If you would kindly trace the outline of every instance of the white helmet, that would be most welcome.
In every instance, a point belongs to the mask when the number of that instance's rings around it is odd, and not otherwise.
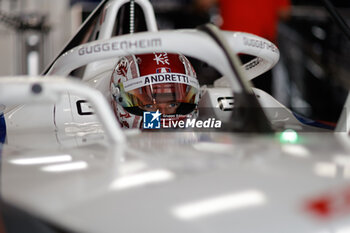
[[[156,53],[151,54],[137,55],[131,55],[121,58],[118,62],[112,74],[111,81],[112,106],[119,121],[124,128],[141,128],[143,120],[143,112],[153,112],[158,111],[163,114],[162,119],[165,116],[167,120],[177,120],[187,118],[192,118],[197,116],[197,107],[199,100],[200,93],[199,84],[193,67],[186,57],[180,54]]]

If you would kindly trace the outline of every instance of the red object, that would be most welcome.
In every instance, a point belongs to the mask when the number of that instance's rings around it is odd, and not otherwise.
[[[142,128],[143,122],[143,114],[146,112],[160,112],[162,115],[162,119],[167,118],[174,122],[179,120],[180,116],[185,118],[196,117],[199,98],[199,86],[194,68],[186,57],[180,54],[164,53],[148,53],[150,54],[130,55],[120,58],[113,72],[110,83],[113,109],[119,121],[124,128]]]
[[[155,104],[155,96],[157,96],[157,102],[161,103],[163,102],[188,102],[188,85],[184,84],[172,83],[164,83],[160,84],[154,84],[137,89],[128,91],[138,98],[139,102],[144,105],[151,104]],[[157,53],[152,54],[147,54],[137,55],[138,65],[138,70],[141,76],[152,74],[156,74],[158,72],[163,70],[165,72],[169,71],[173,73],[187,74],[186,68],[188,69],[191,67],[185,67],[188,62],[181,61],[179,54]],[[181,59],[185,59],[184,57]]]
[[[311,201],[307,206],[307,208],[310,212],[315,214],[321,217],[325,218],[330,217],[331,214],[333,214],[333,211],[331,206],[332,204],[332,199],[328,197],[321,197],[321,198]]]
[[[329,192],[328,194],[323,194],[307,201],[305,208],[306,207],[307,212],[311,213],[316,216],[322,219],[330,219],[350,214],[350,188],[340,191]]]
[[[247,1],[239,0],[219,0],[221,15],[223,19],[223,24],[220,29],[226,30],[247,32],[258,35],[271,41],[275,43],[276,37],[277,26],[278,20],[278,11],[281,9],[290,9],[290,0],[251,0]]]
[[[155,53],[151,54],[147,54],[139,55],[137,57],[140,59],[138,64],[140,72],[140,76],[144,76],[145,75],[158,73],[157,70],[160,69],[164,68],[166,70],[164,71],[169,71],[175,73],[186,73],[186,71],[184,65],[180,60],[178,54],[164,53]]]

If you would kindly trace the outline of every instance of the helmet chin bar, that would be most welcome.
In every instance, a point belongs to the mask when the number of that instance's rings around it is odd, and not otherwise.
[[[211,24],[207,24],[198,28],[207,33],[218,45],[223,51],[229,62],[231,69],[232,74],[228,77],[236,77],[242,91],[234,94],[235,100],[235,107],[233,110],[231,117],[231,123],[227,127],[233,130],[243,132],[273,132],[272,128],[267,117],[262,109],[260,104],[256,98],[251,88],[250,81],[244,77],[245,75],[241,67],[240,62],[237,56],[233,54],[227,42],[220,32],[220,30],[215,26]]]

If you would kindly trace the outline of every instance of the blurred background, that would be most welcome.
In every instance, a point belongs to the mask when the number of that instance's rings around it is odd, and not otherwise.
[[[348,92],[348,86],[350,75],[350,42],[336,25],[319,0],[288,0],[290,6],[277,22],[276,37],[268,38],[278,45],[281,53],[281,59],[279,63],[267,77],[257,78],[255,85],[266,90],[288,107],[297,113],[308,118],[323,121],[332,125],[337,121]],[[95,0],[59,0],[0,0],[0,76],[28,74],[33,75],[41,73],[45,67],[51,62],[77,30],[83,21],[101,1]],[[204,23],[211,22],[225,29],[229,29],[225,23],[225,12],[232,12],[229,8],[223,8],[223,2],[220,6],[220,0],[150,0],[155,10],[159,29],[194,28]],[[350,0],[333,0],[332,2],[337,8],[348,24],[350,24]],[[249,1],[250,10],[241,10],[241,17],[252,17],[251,22],[255,20],[253,16],[257,14],[252,9],[259,10],[259,16],[263,9]],[[234,22],[239,26],[244,27],[246,21],[239,18]],[[259,0],[262,4],[266,2]]]

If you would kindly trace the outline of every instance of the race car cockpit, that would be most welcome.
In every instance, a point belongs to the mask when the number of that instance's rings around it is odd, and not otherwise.
[[[100,6],[69,45],[44,73],[46,76],[66,77],[70,80],[75,71],[80,70],[82,75],[74,79],[79,79],[87,86],[98,91],[110,104],[110,109],[100,112],[100,106],[93,105],[92,101],[75,88],[64,91],[64,86],[49,87],[59,89],[60,99],[52,105],[40,106],[36,112],[31,104],[12,111],[6,111],[4,115],[7,129],[7,140],[12,141],[11,135],[23,128],[32,128],[51,133],[51,141],[64,143],[66,137],[76,137],[79,144],[89,142],[88,135],[95,141],[96,133],[107,132],[117,132],[120,125],[125,128],[141,128],[162,116],[157,128],[166,125],[170,128],[183,128],[179,122],[185,119],[189,121],[189,126],[197,126],[197,119],[202,121],[198,126],[207,124],[216,129],[215,124],[223,131],[248,132],[263,132],[282,131],[289,127],[299,131],[314,130],[299,122],[293,113],[268,94],[258,89],[253,89],[250,84],[250,80],[272,68],[279,60],[279,51],[275,45],[266,39],[247,33],[227,31],[221,31],[212,24],[204,25],[196,29],[157,31],[151,9],[148,1],[137,1],[145,13],[148,31],[113,36],[113,29],[118,9],[127,1],[113,1],[113,10],[107,10],[106,2]],[[202,82],[202,74],[199,75],[193,62],[197,60],[218,72],[220,78],[207,85]],[[45,83],[53,83],[55,78],[47,78],[27,84],[33,86],[35,100],[48,92],[44,89]],[[249,55],[253,58],[243,65],[238,58],[239,53]],[[37,114],[41,117],[31,117],[30,125],[24,116]],[[108,116],[112,108],[115,114],[106,121],[101,118]],[[84,38],[97,38],[89,42],[83,40]],[[116,117],[120,123],[116,125]],[[41,116],[45,116],[43,121]],[[101,131],[101,121],[103,126]]]

